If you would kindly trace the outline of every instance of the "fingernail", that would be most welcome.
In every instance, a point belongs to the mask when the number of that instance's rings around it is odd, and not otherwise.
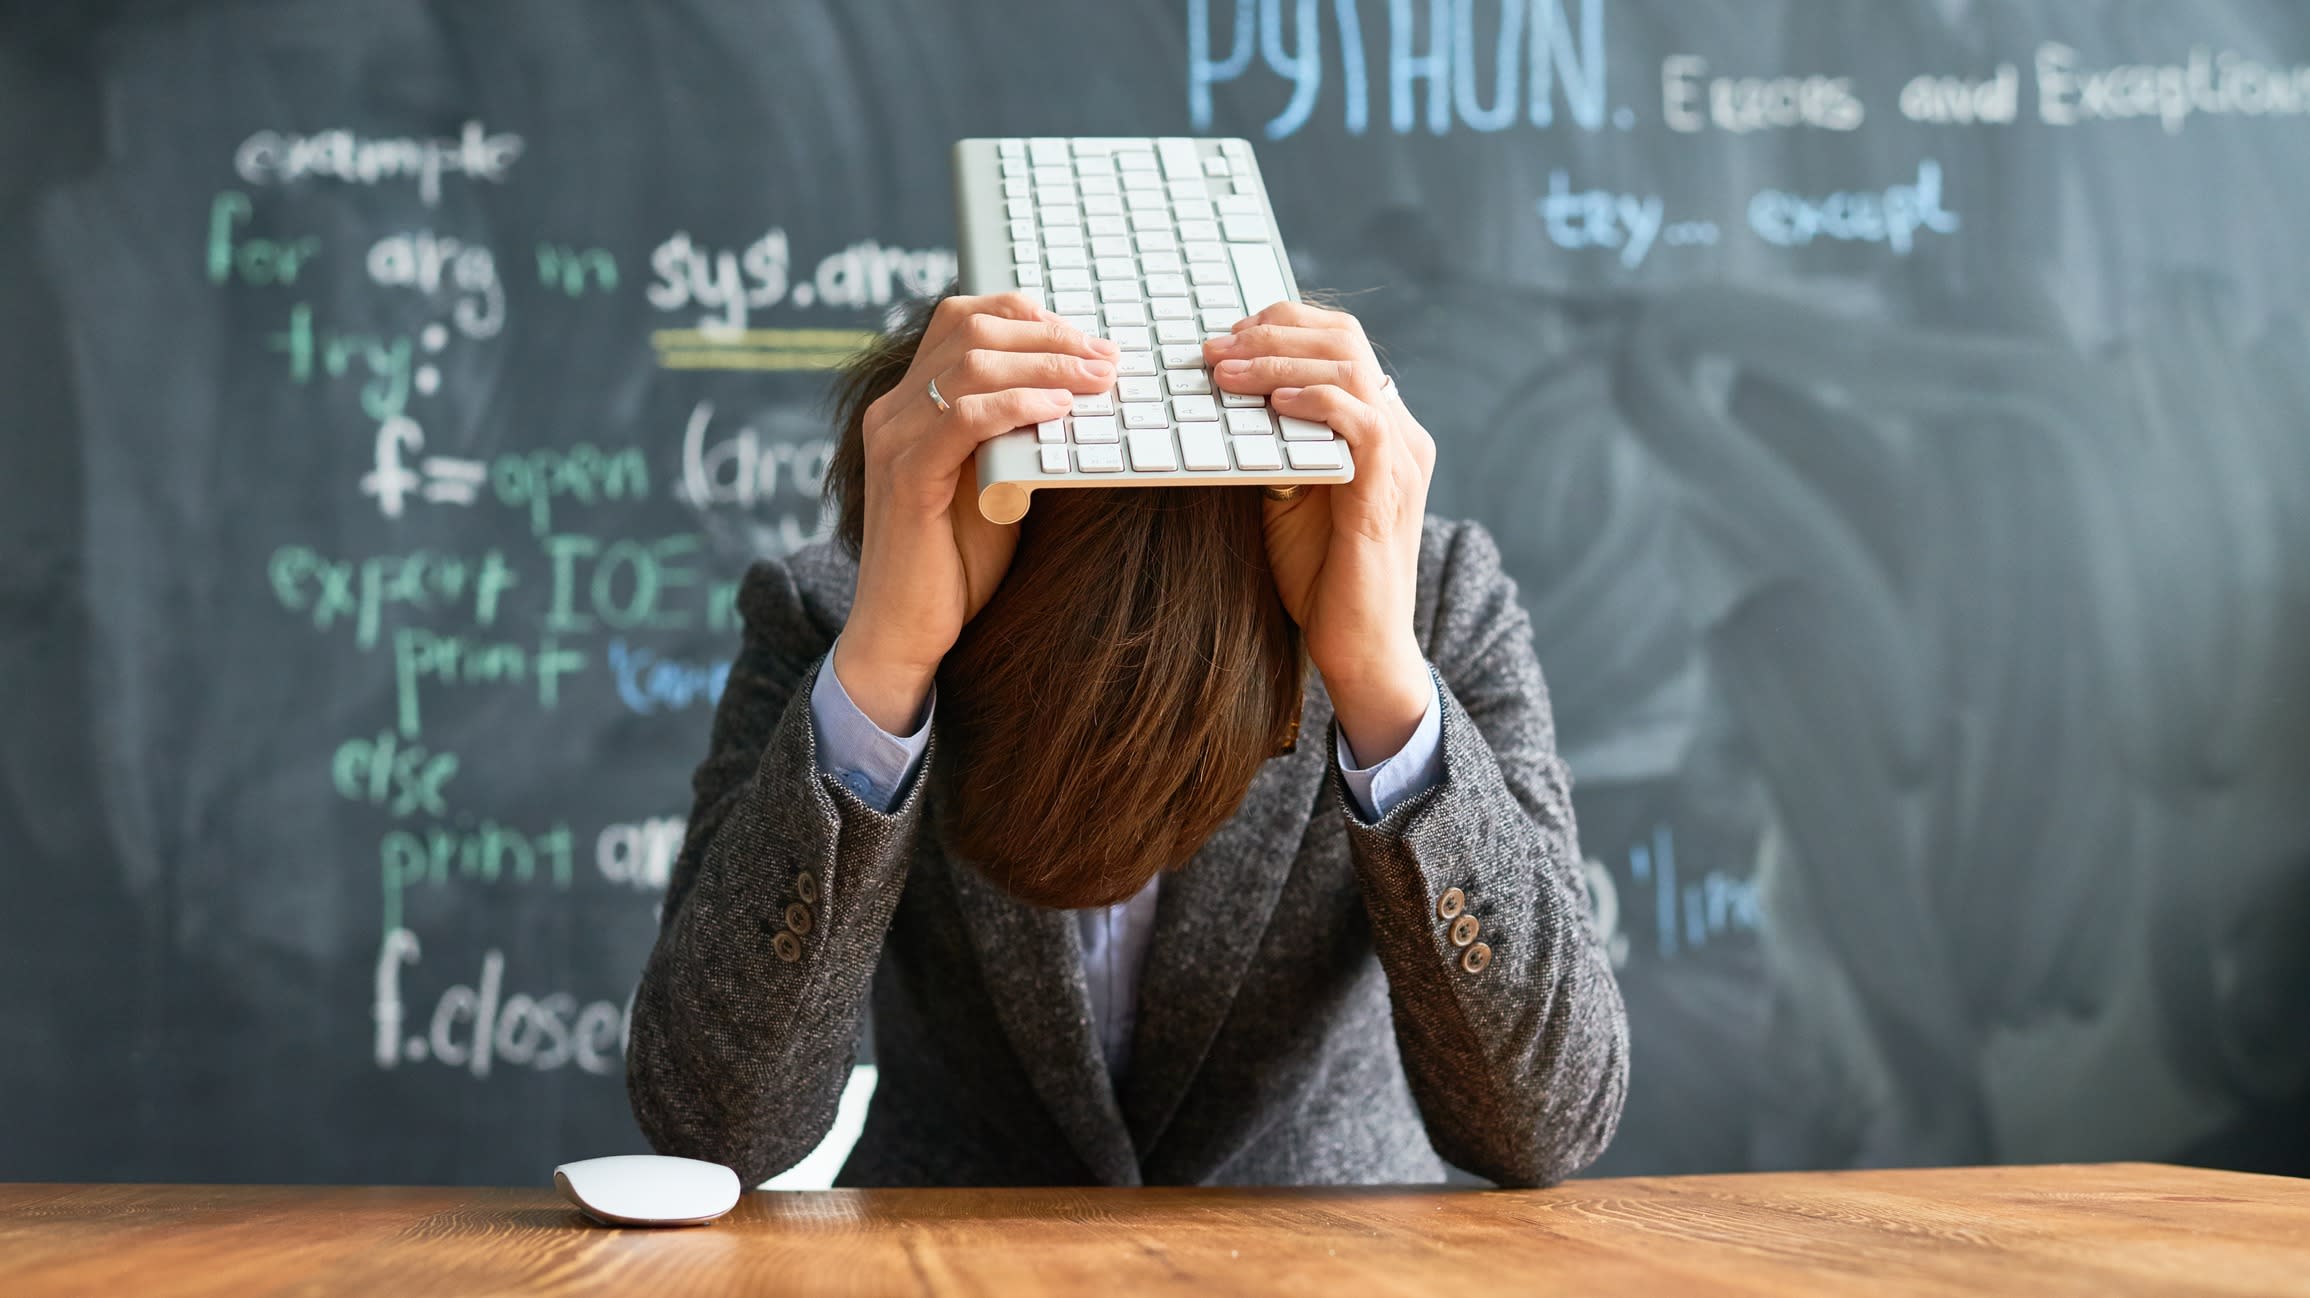
[[[1233,350],[1237,344],[1237,340],[1233,335],[1207,339],[1205,345],[1208,351],[1219,353],[1225,353]]]
[[[1232,377],[1244,377],[1250,373],[1252,366],[1248,360],[1223,360],[1215,367],[1218,373]]]
[[[1303,390],[1299,387],[1282,387],[1274,389],[1270,395],[1272,400],[1288,400],[1294,398]]]
[[[1119,355],[1120,349],[1119,344],[1108,338],[1093,336],[1088,339],[1093,350],[1108,356],[1114,356]]]
[[[1063,404],[1071,406],[1075,395],[1069,390],[1061,388],[1059,389],[1045,389],[1046,395]]]
[[[1080,362],[1081,369],[1091,377],[1097,379],[1107,379],[1113,377],[1116,368],[1113,362],[1101,359],[1087,359]]]

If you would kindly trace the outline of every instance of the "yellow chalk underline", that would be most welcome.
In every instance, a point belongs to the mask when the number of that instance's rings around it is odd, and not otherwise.
[[[853,358],[856,352],[814,351],[751,351],[735,349],[708,349],[704,350],[668,350],[659,352],[658,363],[661,368],[686,369],[814,370],[839,368]]]
[[[863,347],[879,335],[872,330],[795,328],[791,329],[755,329],[732,331],[689,329],[654,330],[651,336],[654,344],[661,348],[684,347],[775,347],[823,349]]]

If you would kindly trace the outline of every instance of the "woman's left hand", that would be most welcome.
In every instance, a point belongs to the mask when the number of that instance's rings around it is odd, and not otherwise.
[[[1270,565],[1286,610],[1301,627],[1310,658],[1324,679],[1349,748],[1365,764],[1398,752],[1416,729],[1433,697],[1428,668],[1414,632],[1413,611],[1425,500],[1435,458],[1434,442],[1389,383],[1358,321],[1344,312],[1284,301],[1237,323],[1229,336],[1205,341],[1204,354],[1222,391],[1266,394],[1275,413],[1327,424],[1348,444],[1355,476],[1347,485],[1314,485],[1294,500],[1265,502],[1265,529]]]

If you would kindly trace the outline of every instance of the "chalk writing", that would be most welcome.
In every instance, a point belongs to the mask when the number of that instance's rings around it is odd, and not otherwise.
[[[1713,128],[1734,133],[1802,127],[1851,132],[1863,124],[1866,114],[1848,76],[1709,76],[1707,60],[1692,54],[1675,54],[1662,60],[1663,119],[1672,130],[1691,133]]]
[[[2010,125],[2018,119],[2020,76],[2016,64],[2003,63],[1987,78],[1971,79],[1960,76],[1923,74],[1909,80],[1901,90],[1897,104],[1903,116],[1913,121],[1954,125]]]
[[[1654,904],[1654,935],[1658,955],[1672,959],[1682,950],[1694,950],[1727,935],[1753,935],[1763,926],[1762,904],[1753,880],[1714,870],[1703,871],[1696,881],[1680,883],[1673,831],[1665,824],[1654,828],[1650,841],[1633,844],[1628,852],[1631,881],[1651,887]]]
[[[447,285],[456,296],[450,319],[468,338],[483,339],[497,335],[505,321],[506,299],[491,249],[425,229],[386,235],[373,242],[363,262],[370,281],[378,286],[407,288],[430,297]]]
[[[598,622],[613,629],[685,629],[695,624],[693,610],[663,606],[666,591],[696,586],[701,576],[689,560],[699,551],[699,538],[693,534],[670,535],[647,543],[622,538],[607,543],[586,535],[560,534],[544,538],[544,547],[552,566],[554,584],[545,623],[550,631],[565,633],[590,631]]]
[[[592,247],[582,249],[540,241],[534,246],[540,284],[574,298],[584,295],[590,289],[612,293],[619,285],[616,258],[604,248]]]
[[[253,286],[293,285],[304,265],[318,255],[321,240],[311,235],[285,241],[261,238],[239,239],[236,235],[237,228],[251,219],[254,207],[246,194],[229,190],[218,193],[211,202],[206,261],[209,281],[218,286],[234,280]]]
[[[301,302],[291,306],[287,328],[264,336],[265,349],[284,355],[290,382],[303,386],[318,376],[329,378],[358,377],[364,380],[359,390],[360,407],[372,417],[384,421],[402,413],[411,385],[411,343],[408,336],[323,330],[315,326],[311,305]]]
[[[2091,120],[2155,119],[2170,134],[2178,134],[2194,115],[2256,117],[2310,115],[2310,65],[2274,66],[2229,50],[2193,49],[2182,63],[2120,65],[2101,68],[2080,68],[2078,50],[2052,41],[2038,47],[2035,58],[2040,120],[2049,125],[2068,126]]]
[[[484,953],[476,982],[452,985],[441,993],[423,1029],[404,1036],[409,1019],[402,992],[402,974],[419,963],[423,949],[413,930],[394,927],[381,941],[373,978],[374,1062],[381,1069],[429,1061],[468,1072],[478,1080],[486,1080],[498,1063],[549,1073],[574,1063],[582,1072],[609,1077],[620,1071],[630,1036],[631,993],[622,1010],[616,1001],[598,1000],[582,1005],[570,993],[504,995],[505,955],[493,947]]]
[[[427,686],[517,686],[533,690],[539,707],[549,711],[559,706],[561,677],[584,669],[586,658],[579,651],[563,646],[550,632],[531,644],[490,640],[407,627],[396,629],[392,639],[397,725],[404,738],[416,738],[422,731],[422,687]]]
[[[683,843],[686,821],[678,815],[605,826],[596,837],[596,866],[606,880],[653,895],[663,893],[670,878],[672,867]]]
[[[696,403],[684,428],[679,498],[699,509],[725,504],[746,510],[779,497],[781,481],[798,502],[818,500],[835,446],[832,438],[813,438],[800,443],[768,441],[751,426],[741,426],[735,433],[708,444],[707,437],[715,409],[709,400]]]
[[[572,835],[566,824],[558,823],[534,835],[484,819],[475,829],[460,830],[436,823],[419,831],[398,829],[387,832],[380,841],[380,875],[383,891],[385,928],[388,933],[401,926],[406,893],[421,885],[446,886],[453,878],[465,883],[543,883],[565,891],[572,880]]]
[[[1294,0],[1289,23],[1282,0],[1235,0],[1224,52],[1215,43],[1211,0],[1188,0],[1187,21],[1189,118],[1196,130],[1209,130],[1214,119],[1213,87],[1242,79],[1256,62],[1291,85],[1290,98],[1262,132],[1270,139],[1289,138],[1308,124],[1321,98],[1327,70],[1324,35],[1326,10],[1339,61],[1331,71],[1340,88],[1342,128],[1359,136],[1369,129],[1374,61],[1384,70],[1389,129],[1400,136],[1421,128],[1441,136],[1457,125],[1481,132],[1501,131],[1521,121],[1542,129],[1554,125],[1559,94],[1574,125],[1593,132],[1607,124],[1604,0],[1387,0],[1387,40],[1375,59],[1368,58],[1358,0]],[[1623,108],[1609,117],[1622,128],[1633,124],[1633,115]],[[1577,23],[1566,11],[1578,4]]]
[[[383,808],[396,818],[421,813],[433,816],[447,815],[444,788],[457,773],[460,759],[453,753],[428,751],[423,744],[405,743],[389,729],[371,738],[353,738],[339,745],[331,764],[332,782],[339,795],[349,800]]]
[[[697,663],[663,655],[646,648],[628,645],[622,638],[612,639],[606,647],[607,661],[619,700],[633,712],[645,715],[699,705],[710,706],[718,700],[732,664],[728,659]]]
[[[493,548],[474,558],[425,550],[355,559],[333,559],[299,543],[279,546],[268,561],[267,575],[276,600],[286,611],[306,613],[315,629],[324,632],[349,621],[356,645],[365,650],[377,644],[387,610],[400,605],[425,613],[455,612],[481,630],[496,624],[502,598],[518,581],[500,550]]]
[[[1960,229],[1960,217],[1943,206],[1943,173],[1937,161],[1928,157],[1921,162],[1914,184],[1897,184],[1878,191],[1840,191],[1819,197],[1802,196],[1775,189],[1760,190],[1748,205],[1749,224],[1757,236],[1780,247],[1802,247],[1820,240],[1886,244],[1897,256],[1910,254],[1920,233],[1952,234]]]
[[[479,121],[467,121],[457,138],[366,137],[345,129],[329,129],[305,135],[264,129],[247,136],[234,152],[234,168],[242,180],[253,185],[289,185],[310,177],[372,186],[391,180],[415,180],[420,200],[430,207],[438,202],[444,175],[459,175],[499,184],[524,147],[520,137],[509,133],[488,133]]]

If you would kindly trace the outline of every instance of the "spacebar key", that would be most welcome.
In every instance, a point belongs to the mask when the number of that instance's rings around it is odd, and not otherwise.
[[[1286,283],[1271,245],[1262,243],[1232,243],[1227,245],[1241,293],[1246,315],[1255,314],[1269,305],[1290,299]]]

